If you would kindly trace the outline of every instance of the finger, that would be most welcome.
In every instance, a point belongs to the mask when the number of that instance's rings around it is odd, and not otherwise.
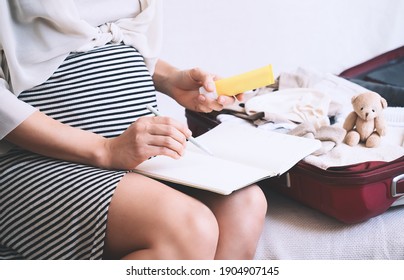
[[[152,150],[157,152],[156,155],[166,155],[175,158],[181,157],[184,153],[186,145],[184,142],[183,144],[168,136],[155,135],[149,138],[148,144]]]
[[[149,144],[154,146],[165,147],[176,151],[180,151],[183,147],[184,148],[187,142],[185,138],[186,137],[181,138],[180,141],[171,135],[161,134],[151,134],[147,142]]]
[[[192,79],[200,84],[204,87],[206,91],[210,92],[214,92],[215,91],[215,87],[214,80],[217,79],[216,75],[206,72],[198,68],[194,68],[189,71],[189,72]]]
[[[244,100],[244,93],[239,93],[241,94],[236,95],[237,100],[241,102],[242,101]]]
[[[163,135],[172,137],[178,141],[179,142],[183,143],[188,138],[192,135],[192,133],[185,124],[184,124],[169,117],[163,117],[159,116],[157,117],[153,117],[152,120],[152,124],[150,127],[149,133],[151,133],[157,135]]]
[[[223,109],[223,105],[218,102],[217,99],[213,99],[204,95],[200,95],[198,98],[198,103],[199,101],[198,108],[199,110],[203,112],[210,112],[214,110],[215,111],[219,111]]]
[[[148,117],[142,119],[145,123],[144,127],[144,132],[141,141],[143,145],[142,153],[146,154],[148,158],[157,155],[165,155],[176,159],[183,155],[186,145],[186,140],[191,134],[187,127],[176,121],[167,117]],[[177,128],[185,130],[185,134]]]
[[[160,146],[156,146],[149,144],[147,146],[147,152],[149,155],[148,159],[149,158],[151,158],[155,156],[166,156],[170,157],[174,159],[178,159],[182,157],[181,156],[178,152],[173,150],[166,147]]]
[[[219,96],[217,100],[217,102],[223,106],[231,105],[235,103],[235,97],[231,96]]]
[[[235,103],[243,101],[244,97],[244,95],[243,93],[232,96],[219,96],[217,100],[219,104],[222,104],[224,106],[231,105]]]

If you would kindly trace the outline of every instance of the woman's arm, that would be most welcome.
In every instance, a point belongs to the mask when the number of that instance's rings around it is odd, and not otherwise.
[[[27,150],[50,157],[99,166],[105,166],[105,139],[101,136],[65,125],[57,121],[38,111],[36,111],[5,137],[8,141]]]
[[[123,134],[115,138],[105,138],[99,135],[63,124],[38,111],[25,120],[5,137],[9,142],[36,153],[51,157],[90,165],[108,169],[121,169],[128,170],[132,169],[145,160],[156,155],[166,155],[174,158],[178,158],[183,154],[187,139],[192,133],[182,124],[166,117],[147,117],[141,118],[130,126]]]

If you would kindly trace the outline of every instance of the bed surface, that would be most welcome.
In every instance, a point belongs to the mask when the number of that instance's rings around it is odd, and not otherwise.
[[[397,206],[391,208],[383,214],[361,223],[350,225],[342,223],[317,211],[307,207],[275,192],[268,190],[269,206],[263,233],[261,237],[255,259],[267,259],[308,260],[319,259],[358,260],[377,259],[400,260],[404,259],[404,206]]]

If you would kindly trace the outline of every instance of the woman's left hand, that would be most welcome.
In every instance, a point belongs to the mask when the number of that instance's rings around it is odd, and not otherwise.
[[[198,68],[194,68],[187,70],[178,70],[162,61],[158,61],[156,68],[156,73],[154,76],[157,90],[166,93],[174,99],[181,105],[188,109],[195,111],[204,112],[218,111],[222,110],[225,106],[233,104],[236,100],[232,97],[226,96],[219,96],[218,98],[214,99],[199,92],[199,87],[204,87],[207,92],[214,92],[215,88],[214,82],[217,78],[217,76],[206,72]],[[238,100],[242,99],[242,94],[236,96]]]

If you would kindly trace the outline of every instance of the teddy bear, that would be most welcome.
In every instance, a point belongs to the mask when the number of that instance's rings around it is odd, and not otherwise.
[[[363,142],[365,146],[370,148],[377,147],[380,143],[381,139],[386,133],[386,124],[383,115],[383,111],[387,106],[387,101],[378,94],[379,93],[368,91],[352,97],[351,102],[354,110],[347,116],[342,127],[347,131],[344,141],[347,145],[353,146]]]

